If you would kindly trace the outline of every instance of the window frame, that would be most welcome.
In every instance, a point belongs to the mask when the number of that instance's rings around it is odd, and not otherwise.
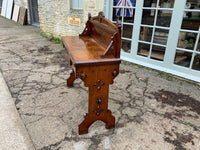
[[[83,8],[83,0],[71,0],[71,8],[75,10],[82,10]]]

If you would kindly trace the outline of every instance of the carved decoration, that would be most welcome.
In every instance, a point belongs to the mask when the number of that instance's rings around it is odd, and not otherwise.
[[[113,79],[118,75],[119,71],[120,58],[121,40],[121,29],[120,22],[116,25],[111,22],[105,18],[103,12],[100,12],[98,16],[94,17],[91,17],[91,14],[88,14],[88,20],[85,28],[83,32],[77,37],[67,36],[62,38],[67,53],[72,66],[72,72],[67,80],[67,85],[72,86],[75,79],[79,78],[83,81],[85,86],[88,87],[88,93],[89,97],[88,102],[88,112],[85,116],[83,121],[79,124],[79,134],[87,133],[89,128],[91,124],[98,120],[105,122],[107,129],[115,127],[115,118],[112,114],[108,107],[109,85],[113,83]]]

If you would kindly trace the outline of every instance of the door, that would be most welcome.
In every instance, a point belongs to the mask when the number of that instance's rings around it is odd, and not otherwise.
[[[36,0],[29,0],[29,10],[31,22],[32,25],[39,26],[40,25],[39,22],[38,5],[38,1]]]
[[[2,5],[1,12],[1,16],[6,17],[6,12],[8,0],[3,0]]]
[[[2,1],[4,0],[0,0],[0,11],[2,7]]]
[[[187,0],[185,4],[185,7],[183,16],[181,18],[181,28],[179,29],[179,33],[178,42],[176,46],[176,50],[174,62],[173,63],[178,66],[183,68],[184,70],[200,72],[200,40],[199,36],[200,32],[200,0]],[[176,61],[179,57],[181,60],[182,61]]]
[[[13,8],[13,0],[8,0],[7,4],[6,13],[6,17],[7,19],[11,19],[12,12]]]
[[[200,56],[199,51],[200,46],[199,43],[199,16],[200,12],[199,8],[200,4],[200,0],[113,0],[109,4],[111,9],[106,9],[108,14],[109,19],[115,23],[117,19],[122,20],[122,46],[121,59],[156,69],[170,73],[190,79],[196,81],[200,82],[199,59]],[[184,43],[188,43],[187,47]]]

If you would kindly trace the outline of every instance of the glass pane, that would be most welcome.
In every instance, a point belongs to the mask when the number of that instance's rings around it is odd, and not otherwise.
[[[151,42],[152,34],[152,32],[153,28],[147,27],[141,27],[140,34],[140,40],[142,41]]]
[[[165,48],[166,47],[157,46],[153,45],[152,48],[151,58],[157,60],[163,61],[164,60]]]
[[[187,0],[185,7],[185,8],[189,10],[187,11],[184,12],[184,13],[182,25],[182,29],[197,30],[199,30],[200,22],[200,12],[195,12],[194,10],[198,10],[200,9],[200,1],[198,0]],[[192,13],[190,10],[192,10],[194,11]]]
[[[131,39],[132,37],[133,26],[132,25],[128,25],[124,24],[123,25],[122,37],[129,38]]]
[[[142,24],[149,25],[153,25],[154,24],[155,12],[157,10],[150,10],[144,9],[143,11],[142,20]]]
[[[136,0],[113,0],[113,6],[117,6],[121,7],[125,6],[126,7],[134,7],[136,4]]]
[[[156,7],[157,1],[158,0],[144,0],[144,7]]]
[[[159,2],[159,6],[157,7],[162,8],[173,8],[174,4],[174,0],[160,0]],[[157,4],[157,0],[144,0],[144,7],[152,7],[153,8],[154,7],[155,8]]]
[[[200,22],[200,12],[193,12],[185,11],[184,14],[181,28],[183,29],[194,30],[199,30]]]
[[[159,5],[160,8],[173,8],[174,6],[174,0],[160,0]]]
[[[176,47],[192,50],[194,50],[195,43],[197,35],[196,33],[184,32],[180,32],[179,37],[178,46]]]
[[[170,27],[172,12],[173,11],[167,10],[159,10],[158,13],[157,21],[156,24],[157,26]]]
[[[113,21],[122,20],[122,17],[117,15],[117,13],[119,9],[117,8],[113,8],[113,15],[112,19]]]
[[[167,45],[167,43],[169,31],[164,29],[155,29],[154,39],[153,42],[156,43],[164,45]]]
[[[192,53],[187,52],[183,51],[181,51],[177,50],[176,53],[174,63],[181,66],[188,67],[190,66],[191,59],[192,57]]]
[[[83,9],[83,0],[78,0],[80,10],[81,9]]]
[[[72,1],[72,7],[73,9],[82,9],[83,8],[83,3],[82,0],[74,0]],[[36,0],[36,1],[38,1]],[[33,1],[33,0],[32,0]],[[35,0],[34,1],[35,1]]]
[[[197,44],[197,47],[196,51],[199,52],[200,52],[200,38]]]
[[[131,23],[135,22],[134,21],[135,9],[130,9],[132,8],[128,9],[123,9],[125,10],[124,13],[124,22]]]
[[[150,46],[149,44],[141,43],[139,43],[138,48],[138,53],[136,54],[147,57],[149,56]]]
[[[118,16],[128,17],[132,17],[134,16],[134,12],[135,12],[133,8],[130,7],[135,7],[135,0],[114,0],[113,2],[113,6],[119,7],[120,8],[116,8],[115,14]],[[125,7],[127,8],[122,8]]]
[[[198,0],[187,0],[186,3],[185,8],[188,9],[199,9],[199,7],[200,1]]]
[[[122,39],[122,51],[129,53],[130,53],[131,49],[131,41],[126,40]]]
[[[192,64],[192,69],[194,69],[200,71],[200,54],[196,54],[194,58],[193,65]]]

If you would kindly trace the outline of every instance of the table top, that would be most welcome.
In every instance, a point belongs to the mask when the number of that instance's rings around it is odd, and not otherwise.
[[[68,54],[71,59],[73,64],[81,64],[96,63],[109,62],[113,62],[120,61],[120,59],[113,56],[110,56],[106,58],[102,58],[101,55],[105,52],[106,48],[106,46],[95,40],[94,39],[94,38],[87,36],[64,36],[63,38],[62,36],[63,43],[66,48],[66,50]]]

